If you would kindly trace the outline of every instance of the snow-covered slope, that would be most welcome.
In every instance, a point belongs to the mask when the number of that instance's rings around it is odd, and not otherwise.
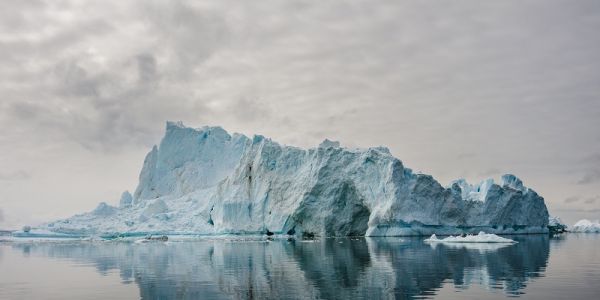
[[[596,221],[597,222],[593,222],[586,219],[583,219],[575,223],[570,231],[574,232],[591,233],[600,233],[600,222]]]
[[[220,127],[187,128],[180,123],[167,122],[166,133],[159,146],[152,149],[145,159],[138,186],[132,198],[127,192],[122,195],[119,208],[102,204],[94,211],[47,224],[45,227],[53,231],[92,234],[157,232],[207,234],[260,234],[265,233],[330,236],[353,235],[388,236],[475,233],[482,230],[493,233],[547,233],[548,214],[543,198],[512,175],[504,175],[499,185],[490,179],[478,185],[470,185],[464,180],[458,180],[446,188],[429,175],[415,174],[383,147],[364,149],[349,149],[340,147],[338,143],[327,140],[318,147],[306,150],[279,144],[258,134],[252,138],[237,134],[230,135]]]

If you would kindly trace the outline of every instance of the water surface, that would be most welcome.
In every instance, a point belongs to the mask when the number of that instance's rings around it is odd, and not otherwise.
[[[279,240],[271,241],[225,240],[221,239],[179,242],[154,242],[141,244],[124,242],[76,242],[0,243],[0,299],[298,299],[461,299],[467,298],[488,299],[503,299],[509,297],[522,297],[528,299],[596,299],[600,293],[600,235],[571,234],[551,239],[546,235],[514,236],[519,243],[512,245],[474,244],[456,245],[430,245],[422,242],[422,238],[393,238],[325,239],[310,242]]]

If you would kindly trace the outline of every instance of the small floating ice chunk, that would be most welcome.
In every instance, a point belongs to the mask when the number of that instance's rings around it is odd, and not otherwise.
[[[501,237],[497,235],[493,234],[487,234],[480,231],[478,235],[456,236],[451,236],[441,239],[439,239],[434,233],[430,238],[423,240],[426,242],[431,242],[454,243],[517,243],[514,240]]]

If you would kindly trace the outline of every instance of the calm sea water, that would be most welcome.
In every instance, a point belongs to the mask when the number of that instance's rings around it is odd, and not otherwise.
[[[422,238],[391,238],[325,239],[313,242],[209,240],[178,242],[156,242],[141,244],[121,242],[90,242],[0,243],[0,299],[275,299],[499,299],[509,297],[520,297],[528,299],[600,299],[600,235],[570,234],[556,238],[540,235],[514,237],[520,243],[512,245],[475,244],[471,245],[429,245],[422,242]]]

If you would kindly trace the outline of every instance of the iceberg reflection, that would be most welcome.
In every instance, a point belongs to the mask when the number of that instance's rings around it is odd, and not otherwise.
[[[520,295],[531,278],[542,276],[547,265],[549,254],[549,238],[544,235],[516,237],[519,243],[510,245],[491,245],[471,244],[449,245],[445,244],[429,245],[418,239],[378,238],[332,239],[310,242],[278,240],[272,241],[243,241],[209,240],[178,242],[156,242],[139,244],[122,242],[89,242],[12,244],[25,255],[49,257],[74,264],[93,265],[99,273],[118,272],[123,284],[138,284],[141,299],[165,299],[169,298],[202,299],[296,299],[300,298],[317,299],[386,298],[407,299],[436,295],[444,284],[450,284],[462,289],[477,284],[492,289],[501,289],[510,295]]]

